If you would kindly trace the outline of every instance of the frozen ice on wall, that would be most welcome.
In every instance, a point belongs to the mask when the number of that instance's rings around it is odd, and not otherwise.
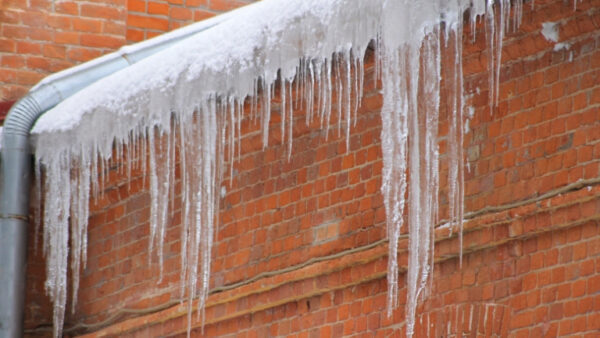
[[[560,22],[542,22],[542,28],[541,32],[544,37],[547,41],[555,43],[552,51],[559,51],[563,49],[567,50],[571,48],[571,44],[567,42],[559,42]],[[574,6],[576,6],[576,1],[574,1]]]
[[[127,152],[126,175],[135,166],[141,166],[150,183],[151,204],[149,253],[156,254],[162,272],[162,248],[170,205],[174,199],[175,153],[181,161],[182,232],[181,236],[182,298],[189,300],[188,325],[191,325],[192,300],[198,298],[200,314],[207,298],[212,245],[218,215],[225,147],[231,164],[239,150],[240,123],[245,104],[250,106],[250,113],[263,127],[263,143],[267,145],[272,98],[277,88],[281,96],[281,121],[282,142],[288,142],[288,157],[292,148],[293,100],[300,100],[307,113],[307,119],[318,119],[326,130],[333,115],[344,123],[346,137],[359,105],[363,84],[363,60],[366,48],[372,40],[376,40],[376,67],[383,84],[382,131],[383,163],[382,193],[386,210],[389,245],[388,274],[388,314],[398,303],[398,240],[405,221],[404,210],[408,202],[409,253],[406,327],[408,336],[412,335],[418,299],[427,294],[433,267],[433,229],[438,220],[439,159],[437,135],[442,57],[451,57],[455,66],[446,70],[453,88],[449,94],[451,116],[449,157],[451,183],[449,196],[451,228],[461,228],[463,215],[463,116],[466,104],[463,93],[462,62],[463,12],[471,10],[471,26],[484,14],[489,50],[490,104],[497,104],[503,33],[509,26],[511,1],[459,0],[402,1],[398,0],[264,0],[253,5],[236,18],[200,33],[175,46],[103,79],[67,99],[39,119],[34,128],[37,168],[45,170],[44,248],[48,263],[46,289],[54,304],[54,335],[60,335],[65,311],[69,249],[73,279],[73,307],[75,303],[80,267],[85,264],[89,196],[99,195],[110,162]],[[520,13],[522,3],[516,0],[513,11]],[[441,44],[442,36],[451,43]]]
[[[545,22],[543,23],[542,24],[542,28],[541,32],[545,39],[551,42],[558,42],[559,38],[558,22]]]

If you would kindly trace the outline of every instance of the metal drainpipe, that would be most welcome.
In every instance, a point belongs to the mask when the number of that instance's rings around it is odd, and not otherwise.
[[[32,161],[29,136],[35,121],[44,113],[81,89],[96,81],[160,51],[195,34],[213,27],[246,10],[247,6],[238,9],[131,46],[123,47],[118,51],[45,78],[24,97],[14,104],[6,118],[2,135],[2,147],[0,151],[0,338],[19,337],[23,336],[23,326],[27,235],[27,226],[29,222],[29,196]]]

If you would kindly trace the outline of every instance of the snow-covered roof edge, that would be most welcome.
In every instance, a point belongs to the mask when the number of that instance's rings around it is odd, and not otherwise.
[[[67,99],[41,117],[32,130],[38,141],[34,143],[38,158],[45,159],[55,155],[59,149],[67,150],[75,146],[71,140],[77,139],[77,144],[99,149],[107,155],[114,139],[124,140],[130,131],[141,125],[154,124],[165,126],[169,118],[165,112],[189,110],[206,96],[223,95],[242,100],[253,93],[256,81],[260,77],[269,85],[275,80],[280,69],[285,78],[294,77],[300,58],[308,56],[319,59],[329,58],[333,52],[352,48],[355,55],[362,55],[368,44],[382,30],[388,44],[420,43],[423,35],[439,21],[442,11],[462,11],[470,6],[470,0],[457,1],[453,9],[442,0],[401,6],[395,1],[351,0],[264,0],[253,5],[237,14],[235,18],[196,35],[177,45],[103,79]],[[381,11],[384,3],[388,5],[385,12]]]

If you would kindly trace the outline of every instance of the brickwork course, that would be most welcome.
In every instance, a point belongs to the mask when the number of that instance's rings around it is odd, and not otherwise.
[[[463,265],[459,266],[459,239],[445,227],[436,228],[435,268],[430,296],[417,309],[416,337],[453,337],[458,335],[527,337],[558,336],[599,337],[600,329],[600,0],[586,0],[576,3],[559,0],[536,0],[533,10],[526,1],[521,28],[506,34],[502,56],[499,105],[490,112],[485,32],[481,24],[474,33],[465,28],[463,57],[466,95],[473,112],[465,139],[465,206],[467,214],[463,247]],[[210,296],[207,303],[204,328],[193,313],[192,335],[250,337],[287,336],[404,336],[405,276],[408,238],[400,239],[400,307],[387,317],[387,243],[381,181],[381,85],[374,80],[374,55],[368,50],[366,57],[365,94],[348,147],[333,125],[327,137],[317,121],[306,127],[301,110],[295,117],[293,150],[288,162],[285,145],[280,145],[280,118],[276,110],[271,121],[269,146],[263,150],[259,125],[243,119],[241,155],[223,181],[227,192],[222,202],[213,255]],[[187,330],[187,303],[180,303],[180,206],[175,204],[166,236],[164,277],[159,281],[156,256],[148,258],[150,200],[148,178],[134,171],[129,182],[113,166],[103,196],[90,202],[88,265],[83,269],[76,311],[65,318],[65,335],[101,336],[184,336]],[[106,0],[90,1],[6,0],[0,3],[0,99],[5,105],[24,95],[30,87],[45,76],[119,48],[239,6],[248,1],[206,0]],[[45,266],[41,245],[42,237],[30,227],[25,324],[27,336],[51,336],[52,308],[44,292]],[[443,95],[440,120],[440,214],[446,214],[447,173],[446,152],[447,117]],[[542,22],[560,23],[560,40],[570,47],[556,50],[541,34]]]

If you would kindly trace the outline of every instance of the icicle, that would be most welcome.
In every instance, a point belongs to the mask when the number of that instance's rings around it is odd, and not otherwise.
[[[325,70],[325,78],[326,76],[325,82],[326,84],[324,92],[325,98],[326,96],[325,103],[325,119],[326,141],[329,134],[329,130],[331,121],[331,115],[333,107],[333,98],[332,94],[333,92],[332,75],[333,61],[325,60],[324,64],[326,69]]]
[[[455,21],[455,26],[451,27],[446,32],[446,54],[452,57],[450,65],[446,71],[447,72],[449,109],[449,131],[448,146],[449,169],[448,184],[449,218],[451,233],[454,228],[458,227],[459,246],[460,250],[459,259],[459,265],[462,266],[462,250],[464,207],[464,160],[463,145],[464,133],[463,122],[464,102],[463,83],[462,60],[462,22],[458,17]]]
[[[44,221],[44,252],[47,258],[46,270],[47,278],[45,284],[45,289],[53,304],[53,334],[57,338],[62,331],[67,297],[67,276],[69,229],[68,221],[70,208],[68,203],[71,201],[70,174],[71,158],[69,153],[63,153],[48,164],[46,173]]]
[[[354,124],[356,127],[356,123],[358,119],[357,115],[359,106],[364,94],[364,64],[362,56],[357,56],[356,58],[359,72],[358,73],[358,93],[357,104],[355,108],[355,115]]]
[[[189,243],[190,211],[191,211],[190,204],[191,200],[190,191],[190,184],[188,170],[188,154],[190,151],[190,141],[192,138],[187,127],[193,123],[189,121],[187,116],[183,116],[179,124],[180,149],[181,167],[182,196],[183,206],[181,210],[182,214],[181,247],[181,253],[180,257],[181,267],[181,279],[180,288],[181,300],[183,301],[185,294],[188,278],[189,269],[187,263],[189,254],[188,247]],[[188,321],[188,332],[191,324]]]
[[[127,151],[127,155],[126,168],[127,188],[128,194],[131,190],[131,181],[132,175],[131,177],[132,166],[134,165],[136,156],[135,152],[136,146],[135,142],[133,139],[133,135],[132,137],[133,131],[128,134],[127,146],[128,144]]]
[[[398,264],[397,260],[398,250],[398,239],[400,235],[400,230],[404,222],[403,216],[404,212],[406,188],[406,172],[408,125],[406,103],[406,82],[402,75],[405,69],[403,57],[397,51],[387,51],[385,69],[382,73],[383,89],[383,104],[381,112],[382,122],[381,140],[383,157],[382,190],[387,217],[387,227],[389,243],[388,268],[388,305],[387,314],[391,317],[391,311],[398,305]]]
[[[177,139],[176,141],[177,132],[174,130],[175,126],[174,125],[170,127],[170,131],[168,140],[169,144],[168,146],[169,152],[169,160],[167,168],[168,172],[168,180],[169,184],[167,201],[170,201],[171,210],[175,210],[175,199],[176,193],[175,189],[176,185],[176,150]]]
[[[293,110],[292,89],[292,85],[291,81],[288,87],[288,95],[289,99],[288,116],[289,121],[288,122],[288,146],[287,157],[288,163],[291,159],[292,150],[293,138]]]
[[[286,107],[287,109],[286,100],[286,96],[287,92],[286,87],[286,82],[282,75],[280,78],[280,93],[281,101],[280,108],[281,116],[280,120],[281,136],[281,144],[283,145],[285,141],[285,135],[286,113]]]
[[[87,259],[87,229],[89,213],[89,207],[88,207],[90,192],[90,164],[88,160],[88,155],[84,149],[82,149],[77,159],[73,161],[76,169],[70,182],[71,186],[71,199],[70,204],[71,208],[70,212],[71,218],[71,265],[73,285],[72,292],[72,313],[75,313],[75,308],[77,301],[77,296],[79,285],[79,277],[81,266],[85,266]]]
[[[345,107],[346,137],[346,152],[350,154],[350,136],[351,116],[352,118],[351,109],[351,102],[352,104],[351,95],[352,88],[351,83],[351,56],[351,52],[349,49],[344,56],[344,62],[346,67],[345,76],[346,74],[345,83],[345,103],[346,103]]]
[[[408,164],[410,174],[409,179],[409,205],[414,206],[419,205],[419,208],[409,208],[408,217],[409,234],[408,267],[407,276],[406,335],[411,338],[414,331],[414,323],[418,298],[422,290],[421,283],[426,265],[423,261],[428,262],[429,236],[424,236],[430,225],[425,223],[424,214],[427,210],[427,205],[422,205],[424,193],[427,188],[421,167],[422,163],[426,165],[426,161],[421,136],[422,128],[419,124],[418,98],[419,68],[419,54],[413,48],[407,51],[408,57],[406,62],[408,82],[407,98],[409,139]]]
[[[241,142],[242,138],[241,133],[241,128],[244,109],[244,101],[239,99],[238,103],[236,119],[237,123],[237,135],[238,145],[237,150],[238,160],[242,159],[241,158]],[[225,137],[225,130],[222,130],[222,137]],[[225,128],[225,125],[223,125],[223,128]]]
[[[506,31],[509,26],[511,6],[511,0],[501,0],[497,2],[491,1],[487,1],[486,20],[486,28],[488,52],[489,91],[490,108],[498,106],[499,101],[499,95],[500,75],[503,40]],[[515,28],[519,26],[521,19],[522,13],[520,9],[522,5],[522,1],[517,1],[518,5],[516,6],[517,10],[514,17]]]
[[[261,87],[263,92],[261,96],[262,98],[262,117],[261,117],[263,125],[262,124],[263,140],[263,149],[267,148],[269,134],[268,132],[270,120],[271,110],[270,103],[271,105],[271,86],[267,84],[265,79],[263,78],[261,83]]]
[[[233,181],[233,168],[235,156],[235,151],[236,119],[234,110],[234,106],[232,102],[233,98],[229,98],[229,119],[228,123],[229,127],[229,149],[230,181],[230,186]],[[238,139],[241,139],[241,136],[238,132]],[[239,148],[238,146],[238,151],[240,151]]]
[[[313,61],[311,59],[308,63],[309,71],[310,84],[308,86],[308,91],[307,95],[308,99],[307,106],[307,113],[311,121],[313,119],[314,109],[314,95],[315,81],[315,77]]]
[[[150,126],[148,129],[148,137],[146,141],[149,145],[150,152],[149,156],[150,160],[150,194],[151,198],[150,209],[151,210],[150,217],[150,234],[148,252],[148,262],[150,265],[154,245],[155,245],[159,217],[158,214],[159,193],[157,169],[156,150],[156,142],[154,134],[154,126]]]
[[[169,205],[169,194],[171,183],[171,168],[175,166],[171,164],[171,143],[169,134],[163,134],[159,141],[159,153],[157,153],[158,160],[157,167],[157,175],[159,180],[158,193],[158,208],[157,212],[159,216],[157,227],[157,238],[159,265],[159,278],[158,283],[162,282],[164,255],[163,256]],[[166,143],[166,149],[164,149],[164,143]]]
[[[343,113],[344,108],[343,107],[343,96],[344,98],[343,90],[343,86],[341,70],[342,57],[341,53],[337,53],[335,58],[332,59],[332,64],[335,68],[334,67],[335,88],[337,99],[337,134],[339,138],[341,136],[341,132]]]

